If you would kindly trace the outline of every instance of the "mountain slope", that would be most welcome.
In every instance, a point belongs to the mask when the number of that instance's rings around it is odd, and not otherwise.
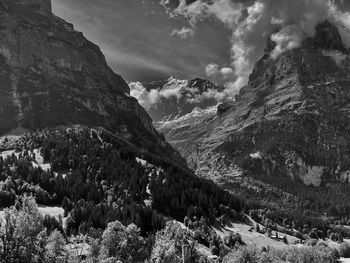
[[[264,169],[268,174],[287,174],[296,179],[300,179],[309,184],[320,185],[316,182],[308,182],[308,177],[317,177],[320,182],[323,176],[330,180],[338,176],[346,176],[350,164],[348,159],[350,138],[347,132],[350,123],[349,116],[350,96],[349,83],[350,79],[349,62],[349,55],[342,45],[338,31],[333,25],[326,21],[318,26],[315,38],[306,40],[301,48],[291,50],[283,54],[275,60],[267,54],[257,63],[250,77],[249,84],[241,90],[237,97],[236,106],[224,115],[220,129],[210,134],[207,145],[211,142],[217,142],[210,146],[229,157],[246,155],[261,151]],[[337,33],[339,37],[333,37]]]
[[[131,140],[138,145],[151,150],[160,155],[168,155],[180,163],[184,163],[177,153],[167,144],[154,128],[150,117],[134,98],[129,95],[130,90],[123,78],[113,72],[107,64],[104,56],[96,45],[87,40],[80,32],[75,31],[72,25],[52,14],[51,9],[51,0],[0,0],[0,94],[0,133],[4,134],[16,130],[32,130],[63,125],[81,124],[91,126],[101,126]]]

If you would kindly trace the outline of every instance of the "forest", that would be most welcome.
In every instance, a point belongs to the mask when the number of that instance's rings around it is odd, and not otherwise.
[[[19,156],[14,153],[6,158],[0,158],[1,182],[0,207],[8,207],[16,204],[21,197],[29,194],[35,197],[39,205],[60,206],[65,210],[65,216],[68,216],[67,229],[69,233],[85,233],[92,229],[106,229],[108,222],[118,220],[124,224],[134,223],[141,228],[143,234],[161,229],[165,224],[167,216],[183,222],[184,218],[203,217],[211,223],[224,214],[233,217],[238,216],[242,209],[243,202],[209,181],[203,180],[190,173],[186,173],[180,169],[162,164],[150,164],[146,161],[142,164],[134,153],[120,146],[113,137],[102,137],[87,128],[62,130],[56,129],[24,135],[14,147]],[[40,149],[44,162],[51,163],[51,169],[47,172],[39,166],[32,166],[35,159],[34,149]]]
[[[47,261],[48,245],[65,247],[78,237],[84,237],[84,243],[89,245],[90,262],[103,262],[109,258],[122,259],[122,262],[142,262],[153,257],[172,257],[159,262],[181,262],[181,248],[185,239],[192,244],[199,244],[210,249],[211,253],[223,259],[245,244],[237,232],[221,239],[211,226],[220,227],[231,221],[247,222],[247,214],[256,221],[266,226],[266,231],[278,231],[296,236],[300,240],[318,240],[329,238],[337,242],[343,242],[343,238],[349,236],[349,231],[339,227],[313,214],[305,215],[299,211],[288,213],[256,203],[224,190],[209,180],[205,180],[186,170],[143,154],[139,154],[116,138],[99,130],[79,126],[65,129],[51,129],[25,134],[13,144],[9,144],[6,138],[1,150],[11,153],[0,157],[0,207],[5,208],[5,219],[2,225],[3,237],[0,246],[6,255],[9,248],[8,242],[21,251],[14,258],[26,258],[26,261],[12,261],[8,259],[0,262],[72,262],[70,261]],[[36,205],[63,207],[64,215],[58,218],[38,215]],[[32,248],[18,241],[6,241],[6,238],[16,239],[17,229],[30,232]],[[34,216],[34,221],[41,222],[37,229],[22,230],[20,215],[27,219]],[[124,248],[111,246],[116,238],[128,240]],[[207,262],[197,254],[194,248],[190,246],[194,262]],[[66,248],[59,252],[52,252],[66,255],[62,260],[70,256]],[[172,220],[183,223],[184,227],[188,227],[189,232],[183,232],[182,227]],[[49,165],[49,169],[45,169],[37,162],[41,157],[43,164]],[[179,235],[183,237],[173,244],[171,238]],[[31,258],[30,253],[39,254],[40,258]],[[310,200],[309,209],[318,204]],[[171,245],[171,255],[165,255]],[[50,244],[51,240],[62,245]],[[163,239],[169,240],[163,246]],[[107,237],[113,241],[104,241]],[[348,222],[338,222],[344,224]]]

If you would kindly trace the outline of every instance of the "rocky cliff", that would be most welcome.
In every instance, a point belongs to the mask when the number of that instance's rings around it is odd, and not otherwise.
[[[198,173],[205,177],[211,178],[234,177],[249,173],[264,174],[268,176],[288,177],[306,184],[318,186],[331,181],[349,181],[350,159],[350,88],[350,59],[349,52],[344,46],[337,28],[326,20],[317,26],[314,37],[305,40],[301,47],[286,52],[274,59],[267,48],[265,55],[256,64],[246,87],[242,88],[235,101],[227,105],[220,106],[217,116],[210,112],[201,116],[194,121],[189,120],[173,125],[169,124],[167,130],[172,132],[167,133],[168,138],[188,160]],[[191,130],[177,129],[187,123],[192,125]]]
[[[107,64],[104,56],[96,45],[87,40],[82,33],[75,31],[73,25],[68,23],[51,13],[51,0],[0,0],[0,133],[4,134],[16,129],[24,130],[31,130],[62,125],[81,124],[91,126],[101,126],[126,138],[132,138],[133,142],[171,156],[178,156],[174,152],[153,127],[151,119],[145,111],[134,98],[129,95],[129,87],[122,77],[115,74]]]

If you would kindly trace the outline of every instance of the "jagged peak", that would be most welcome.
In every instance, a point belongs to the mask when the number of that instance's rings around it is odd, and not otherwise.
[[[200,84],[199,85],[207,83],[213,84],[214,85],[213,83],[208,80],[197,77],[198,78],[195,78],[189,81],[189,85],[196,85]]]
[[[194,78],[190,81],[194,81],[192,82],[197,81],[204,82],[209,81],[209,80],[198,77]]]
[[[335,70],[335,68],[330,66],[326,67],[327,61],[314,58],[307,55],[316,50],[322,51],[323,54],[328,51],[332,52],[335,51],[336,59],[337,65],[339,59],[341,59],[348,53],[342,41],[342,38],[336,25],[328,20],[324,20],[315,26],[315,33],[313,37],[306,38],[299,48],[304,51],[302,53],[292,50],[285,52],[279,57],[279,62],[286,56],[290,57],[287,60],[289,64],[284,68],[281,69],[289,68],[291,73],[298,69],[294,65],[290,64],[290,61],[298,61],[302,55],[309,58],[309,62],[315,67],[321,68],[321,63],[324,70]],[[249,78],[251,84],[258,84],[262,81],[266,81],[268,76],[275,76],[270,71],[272,70],[271,65],[278,63],[271,56],[271,52],[275,49],[275,44],[270,37],[267,40],[263,57],[257,61]],[[319,64],[316,65],[312,62],[317,60]],[[323,64],[319,61],[325,62]]]
[[[314,43],[317,48],[319,48],[329,50],[329,49],[343,51],[345,50],[345,48],[342,41],[342,38],[337,27],[332,23],[328,20],[324,20],[324,21],[319,23],[316,27],[315,30]]]
[[[171,81],[177,79],[175,76],[171,75],[169,75],[165,80],[167,81]]]

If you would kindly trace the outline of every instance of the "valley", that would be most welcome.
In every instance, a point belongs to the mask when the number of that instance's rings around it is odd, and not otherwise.
[[[338,11],[337,18],[349,13],[339,10],[334,1],[325,6],[317,0],[311,3],[317,6],[310,14],[326,9],[328,14],[316,19],[306,26],[291,18],[287,24],[277,17],[261,23],[262,28],[268,25],[273,28],[253,36],[252,43],[263,34],[265,41],[263,51],[250,54],[254,47],[245,50],[242,46],[249,37],[254,23],[262,19],[265,6],[272,5],[273,1],[257,0],[245,9],[243,1],[179,1],[174,15],[168,6],[172,1],[152,3],[176,23],[186,8],[190,7],[185,16],[192,27],[169,32],[165,29],[171,47],[176,36],[182,41],[211,42],[211,35],[197,36],[197,23],[213,16],[225,14],[225,30],[211,29],[212,35],[233,30],[231,62],[220,65],[202,60],[204,46],[199,45],[196,55],[185,49],[186,56],[193,57],[193,63],[179,62],[170,48],[165,51],[175,65],[129,53],[142,43],[142,53],[152,47],[148,29],[150,21],[161,26],[158,9],[137,15],[149,2],[136,3],[131,0],[127,8],[121,1],[117,9],[114,3],[83,4],[75,18],[80,20],[90,8],[96,16],[77,25],[80,29],[84,23],[101,26],[106,5],[120,23],[124,23],[126,14],[130,16],[130,26],[139,36],[125,27],[119,35],[110,34],[105,38],[114,44],[98,46],[90,41],[70,23],[54,14],[54,10],[69,14],[67,1],[53,3],[49,0],[0,0],[0,263],[234,263],[238,262],[255,263],[324,263],[347,262],[350,255],[350,51],[346,46],[348,33],[330,13]],[[117,71],[115,66],[134,71],[141,66],[148,66],[147,70],[138,75],[142,80],[125,80]],[[199,64],[203,68],[207,77],[183,78],[194,73]],[[217,11],[223,2],[228,10],[233,6],[241,11],[234,13]],[[219,59],[220,53],[205,54],[205,60]],[[156,51],[158,57],[169,59],[161,49]],[[207,27],[219,25],[219,21],[209,20]],[[119,28],[119,24],[108,23],[107,29]],[[161,42],[160,31],[152,37]],[[239,67],[250,76],[240,76]],[[172,76],[168,70],[183,77]],[[237,89],[237,83],[246,82]]]

